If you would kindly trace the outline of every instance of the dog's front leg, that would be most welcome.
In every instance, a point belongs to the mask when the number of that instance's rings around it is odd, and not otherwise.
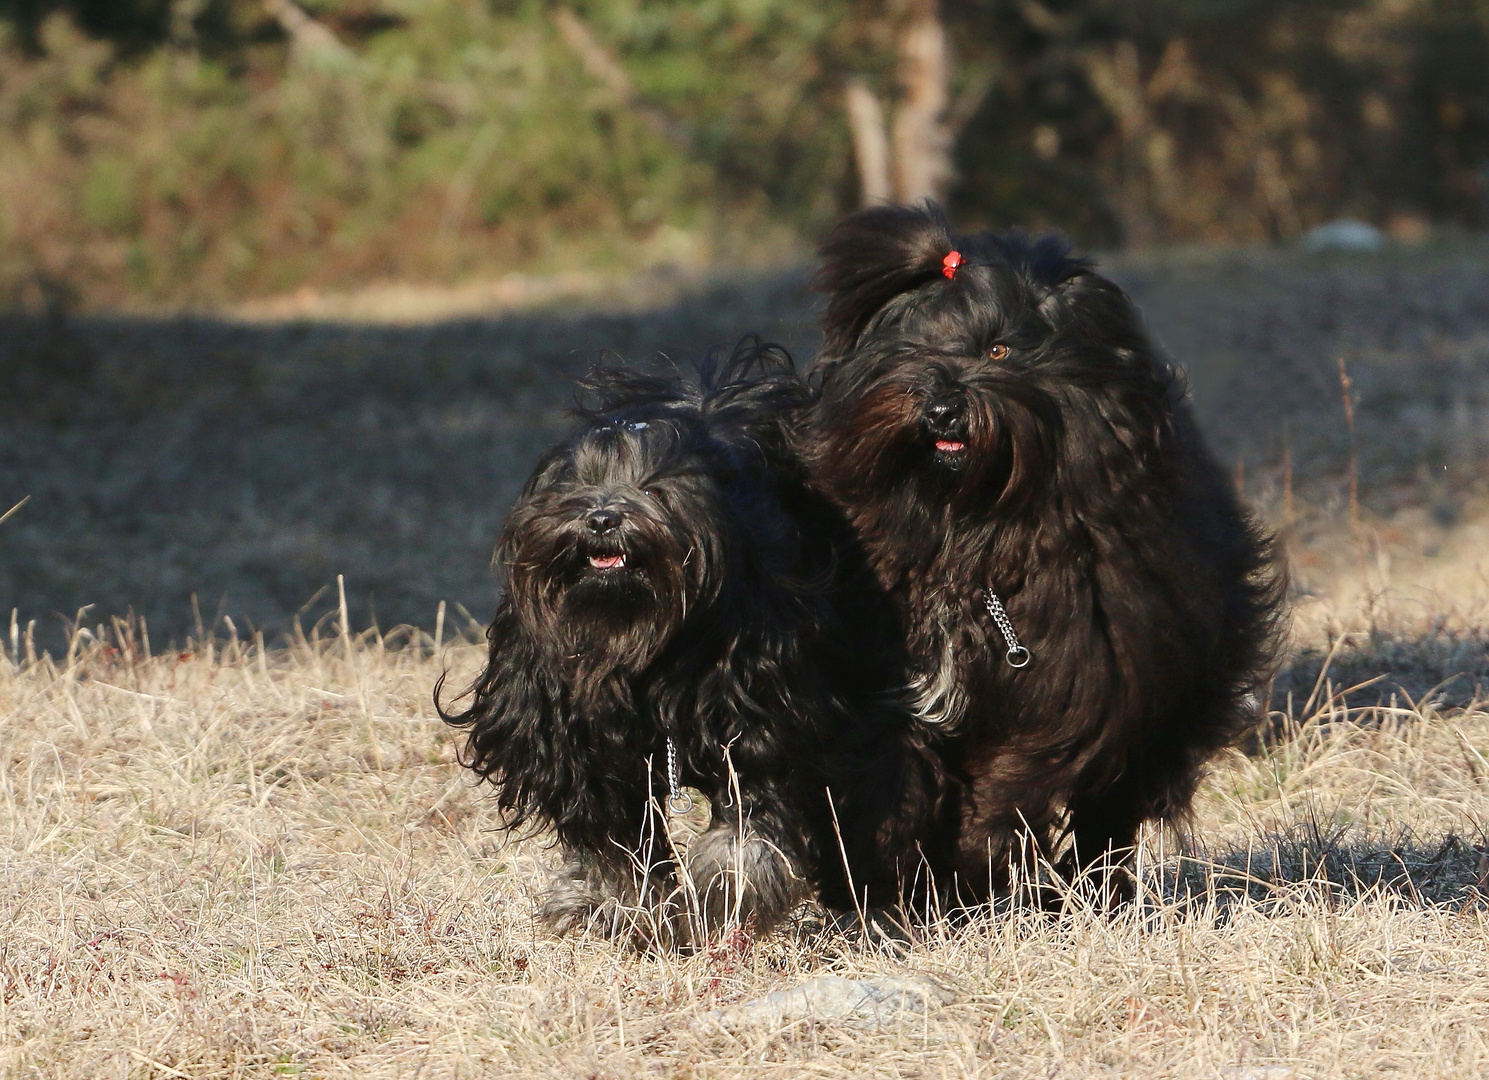
[[[639,946],[674,946],[679,940],[680,893],[673,863],[664,853],[646,846],[636,853],[617,847],[602,854],[565,848],[565,860],[539,897],[537,919],[557,935],[586,932],[612,940],[628,940]]]
[[[1052,843],[1059,812],[1047,789],[1047,767],[1039,758],[1002,751],[992,746],[967,758],[967,770],[974,780],[962,807],[955,890],[958,901],[975,906],[999,895],[1022,894],[1044,905],[1060,902],[1060,877],[1054,873]]]
[[[538,898],[537,919],[558,936],[587,930],[613,895],[613,890],[607,889],[604,871],[596,858],[580,852],[567,852],[564,862],[548,881]]]
[[[1135,860],[1137,839],[1142,822],[1149,816],[1158,816],[1152,807],[1153,799],[1137,782],[1144,774],[1133,768],[1116,785],[1072,799],[1069,808],[1071,844],[1058,865],[1060,871],[1078,891],[1102,908],[1110,908],[1133,899],[1136,894]]]
[[[710,827],[693,841],[688,852],[687,869],[697,898],[703,938],[713,937],[731,926],[751,924],[757,933],[767,932],[784,919],[807,896],[810,887],[802,824],[790,818],[786,793],[772,792],[773,798],[737,796],[732,807],[716,804]]]

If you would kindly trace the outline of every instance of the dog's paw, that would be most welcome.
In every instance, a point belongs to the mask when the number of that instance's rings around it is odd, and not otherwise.
[[[728,925],[743,924],[752,918],[758,932],[767,932],[785,918],[806,896],[808,884],[782,849],[748,830],[742,839],[732,827],[722,826],[706,831],[692,843],[686,866],[699,902],[701,916],[709,933]]]
[[[556,936],[585,935],[639,948],[668,947],[674,942],[677,934],[665,912],[627,905],[614,896],[601,897],[560,889],[549,889],[540,902],[537,914],[538,921]]]
[[[590,929],[608,901],[581,878],[562,872],[554,878],[539,898],[536,916],[538,922],[557,937]]]
[[[676,947],[686,936],[678,926],[680,915],[675,896],[675,884],[664,880],[653,880],[641,890],[628,882],[613,881],[585,866],[567,866],[555,876],[538,899],[536,921],[556,936],[587,935],[643,949]]]

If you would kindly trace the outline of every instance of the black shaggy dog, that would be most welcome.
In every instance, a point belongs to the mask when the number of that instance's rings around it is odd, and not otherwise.
[[[756,346],[702,368],[702,387],[614,368],[590,375],[582,428],[540,462],[506,523],[495,557],[507,589],[489,632],[489,661],[465,710],[442,717],[469,730],[464,761],[492,783],[510,824],[552,828],[567,862],[541,901],[540,917],[558,932],[582,928],[677,944],[738,918],[767,931],[815,887],[829,907],[893,905],[923,858],[916,840],[948,829],[925,824],[952,808],[937,756],[925,749],[912,714],[892,698],[906,671],[892,608],[871,576],[839,511],[807,489],[802,468],[788,455],[785,425],[807,402],[807,390],[782,353]],[[688,848],[681,883],[663,819],[682,785],[702,790],[712,805],[712,823]]]
[[[951,233],[939,209],[930,206],[870,208],[842,222],[823,244],[819,287],[827,293],[824,349],[814,368],[821,388],[800,442],[817,482],[849,515],[877,574],[904,617],[920,715],[943,732],[943,749],[969,785],[956,844],[958,888],[982,897],[1005,886],[1010,863],[1031,854],[1054,861],[1067,876],[1126,854],[1144,820],[1182,818],[1207,760],[1254,724],[1254,693],[1274,654],[1284,582],[1268,537],[1249,520],[1197,432],[1180,380],[1153,348],[1128,297],[1055,237]],[[1130,878],[1102,873],[1095,878],[1126,892]]]

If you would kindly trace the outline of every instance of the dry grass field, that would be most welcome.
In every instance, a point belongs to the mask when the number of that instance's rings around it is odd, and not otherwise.
[[[1482,1076],[1489,1067],[1489,844],[1489,712],[1416,703],[1348,713],[1327,680],[1266,750],[1223,760],[1206,787],[1188,855],[1177,858],[1173,837],[1147,838],[1144,902],[1112,917],[1078,909],[1056,918],[1016,909],[960,925],[945,920],[904,953],[874,952],[855,937],[825,931],[810,911],[784,934],[758,943],[741,934],[690,957],[637,955],[596,940],[549,940],[533,930],[530,899],[548,855],[541,841],[505,844],[488,805],[453,765],[451,740],[429,709],[429,685],[446,664],[467,672],[479,656],[468,642],[440,648],[416,630],[347,637],[332,632],[274,650],[231,638],[148,656],[139,636],[83,634],[63,658],[9,662],[0,670],[0,818],[6,831],[0,906],[0,1058],[8,1077],[350,1077],[1117,1076],[1232,1077]],[[872,1025],[845,1019],[716,1022],[710,1012],[824,975],[930,974],[949,992],[950,1004]]]
[[[474,636],[492,601],[482,568],[496,524],[528,464],[563,425],[561,376],[597,346],[689,352],[754,327],[809,347],[810,308],[794,276],[579,312],[550,307],[431,324],[205,319],[18,319],[0,345],[0,370],[19,387],[34,367],[78,357],[69,394],[10,404],[0,432],[0,512],[27,493],[33,500],[0,527],[0,594],[20,615],[0,636],[0,1075],[19,1078],[436,1077],[1157,1077],[1271,1080],[1377,1076],[1480,1077],[1489,1072],[1489,619],[1489,441],[1489,252],[1467,247],[1352,261],[1257,253],[1181,253],[1115,264],[1173,353],[1190,361],[1200,414],[1249,495],[1287,539],[1297,583],[1294,649],[1278,681],[1266,736],[1216,764],[1187,837],[1152,833],[1143,846],[1143,901],[1110,916],[1079,907],[1055,917],[1017,906],[967,919],[933,919],[909,948],[880,951],[806,908],[786,932],[758,942],[741,932],[691,955],[641,955],[592,939],[549,940],[533,928],[531,897],[552,857],[541,839],[506,843],[487,799],[463,777],[429,699],[435,677],[468,678],[480,660]],[[941,988],[929,1005],[856,1018],[738,1012],[739,1005],[821,976],[927,976]],[[1353,456],[1336,367],[1341,356],[1352,381]],[[57,616],[93,601],[99,604],[69,631]],[[336,573],[346,573],[351,615],[337,603]],[[133,605],[149,625],[106,618]],[[187,597],[202,594],[200,631]]]

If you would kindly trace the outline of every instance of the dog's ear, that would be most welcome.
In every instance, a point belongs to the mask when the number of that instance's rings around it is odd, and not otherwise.
[[[697,365],[699,380],[706,402],[720,402],[737,393],[748,392],[753,388],[788,383],[797,378],[794,360],[785,346],[762,340],[758,335],[750,334],[740,340],[727,355],[717,348],[710,350]]]
[[[1147,337],[1140,314],[1123,290],[1109,279],[1096,272],[1087,260],[1065,258],[1060,264],[1050,264],[1046,286],[1049,291],[1040,306],[1045,318],[1055,327],[1075,330],[1085,337],[1124,350],[1139,350],[1147,347]]]
[[[1071,242],[1060,233],[1049,233],[1031,236],[1020,229],[1013,229],[998,238],[1008,260],[1022,265],[1034,280],[1049,289],[1056,289],[1084,275],[1094,275],[1094,265],[1089,258],[1074,254]]]
[[[791,356],[784,347],[751,336],[742,340],[726,358],[717,352],[709,354],[698,367],[703,391],[702,410],[716,433],[727,436],[730,432],[741,433],[766,452],[771,461],[776,461],[785,453],[787,432],[796,415],[809,402],[810,394],[806,384],[797,372]]]
[[[995,238],[1004,258],[1022,270],[1037,297],[1039,309],[1052,327],[1077,331],[1091,339],[1130,347],[1132,336],[1142,337],[1141,320],[1127,296],[1114,282],[1098,273],[1091,259],[1074,254],[1070,242],[1058,233],[1031,236],[1019,230],[1013,230]]]
[[[823,324],[825,351],[832,355],[848,351],[875,314],[897,295],[925,284],[942,273],[944,259],[954,248],[946,218],[938,205],[928,202],[914,206],[875,206],[856,212],[837,225],[818,248],[822,262],[813,286],[829,296]]]
[[[527,634],[521,628],[509,600],[503,600],[488,631],[488,663],[471,687],[454,701],[468,700],[465,709],[447,712],[442,699],[447,670],[437,681],[433,695],[437,713],[446,724],[469,730],[466,744],[459,752],[460,762],[483,777],[508,778],[525,763],[537,760],[531,745],[554,707],[542,691],[541,663]],[[532,808],[517,807],[526,813]]]
[[[680,375],[654,374],[629,366],[613,354],[605,353],[598,358],[576,385],[576,398],[573,413],[586,419],[597,419],[615,411],[646,406],[675,406],[695,398]]]

